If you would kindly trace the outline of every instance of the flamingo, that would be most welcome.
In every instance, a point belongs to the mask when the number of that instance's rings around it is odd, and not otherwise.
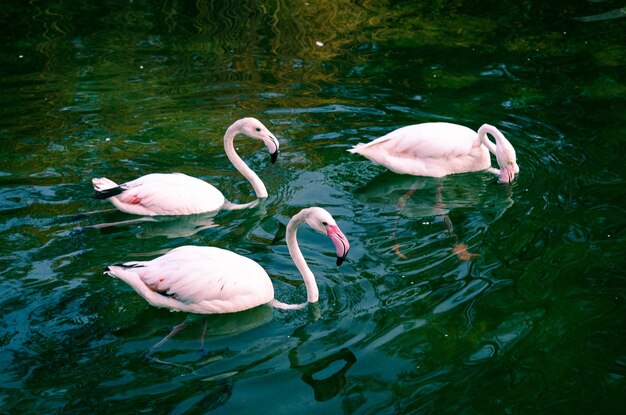
[[[258,200],[245,204],[236,204],[229,202],[217,188],[202,180],[180,173],[165,174],[161,173],[152,173],[119,185],[106,177],[94,178],[92,182],[95,192],[93,197],[97,199],[107,199],[118,209],[127,213],[146,216],[171,215],[189,215],[215,211],[222,209],[239,209],[256,206]],[[250,182],[258,198],[266,198],[268,194],[264,184],[254,171],[250,169],[235,151],[233,143],[236,136],[240,134],[246,135],[251,138],[261,140],[269,150],[272,164],[276,161],[279,148],[279,143],[275,136],[257,119],[249,117],[235,121],[227,130],[224,136],[224,148],[227,156],[236,169]]]
[[[151,305],[172,310],[200,314],[232,313],[242,311],[266,304],[283,309],[296,309],[304,307],[308,303],[316,303],[320,297],[315,278],[308,266],[299,248],[296,238],[297,228],[305,222],[317,232],[327,235],[335,245],[338,267],[345,260],[350,244],[329,212],[319,207],[310,207],[302,210],[290,219],[286,229],[287,245],[291,256],[304,281],[307,293],[307,302],[300,304],[285,304],[275,299],[273,285],[266,271],[255,261],[230,251],[215,247],[197,246],[182,246],[174,249],[161,256],[149,261],[137,261],[109,266],[105,269],[105,274],[121,279],[129,285]]]
[[[368,143],[360,143],[347,151],[359,154],[397,173],[423,176],[440,177],[451,174],[478,171],[487,171],[498,176],[501,183],[511,183],[519,171],[513,146],[496,127],[485,123],[476,132],[467,127],[452,123],[438,122],[430,122],[403,127],[393,131]],[[495,154],[499,169],[491,167],[490,152]],[[495,144],[487,138],[487,133],[495,137]]]

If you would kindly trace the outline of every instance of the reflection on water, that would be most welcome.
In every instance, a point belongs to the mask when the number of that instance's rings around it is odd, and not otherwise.
[[[450,251],[461,260],[470,260],[479,254],[468,251],[467,242],[475,240],[504,214],[514,203],[512,186],[497,184],[493,177],[480,173],[455,175],[442,179],[402,176],[385,172],[354,191],[357,198],[371,208],[380,208],[391,214],[389,207],[395,206],[394,228],[389,238],[376,238],[376,244],[391,245],[391,249],[401,260],[416,256],[415,252],[410,255],[406,252],[406,244],[411,251],[417,249],[415,235],[412,229],[417,224],[424,228],[441,228],[441,236],[430,235],[431,241],[438,243],[444,235],[452,241]],[[461,239],[455,230],[453,218],[462,217],[462,228],[470,231]],[[427,252],[429,242],[424,238],[425,245],[418,248],[423,252]],[[409,228],[403,229],[401,223],[407,224]],[[409,220],[401,221],[402,217]]]
[[[177,335],[183,330],[201,320],[201,327],[198,338],[198,351],[205,355],[204,345],[206,336],[212,336],[217,337],[243,333],[261,325],[272,319],[272,308],[268,306],[261,306],[252,309],[240,312],[220,315],[208,315],[204,316],[194,315],[188,315],[185,321],[174,326],[167,335],[160,340],[145,351],[144,357],[152,362],[184,368],[193,371],[195,367],[201,367],[210,364],[216,358],[202,359],[184,364],[176,362],[167,361],[157,357],[157,354],[165,344]]]
[[[347,383],[346,373],[356,362],[356,358],[353,353],[346,349],[342,350],[313,363],[302,366],[291,366],[303,372],[301,379],[313,389],[315,400],[322,402],[331,399],[341,392],[345,387]],[[314,378],[314,374],[319,376],[320,372],[324,371],[331,365],[336,362],[341,362],[345,362],[336,372],[329,374],[324,373],[327,377],[319,379]]]
[[[621,7],[623,8],[616,9],[601,13],[582,17],[578,17],[575,19],[585,22],[592,22],[606,20],[621,18],[626,17],[626,7]]]
[[[142,217],[114,222],[103,223],[85,226],[85,229],[101,229],[122,226],[127,226],[138,227],[139,231],[135,234],[139,238],[149,238],[157,236],[164,236],[169,238],[188,237],[193,235],[198,232],[219,226],[214,220],[215,215],[219,212],[210,212],[201,214],[178,216],[170,216]]]

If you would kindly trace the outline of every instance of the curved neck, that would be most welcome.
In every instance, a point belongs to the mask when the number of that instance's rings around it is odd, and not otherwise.
[[[238,126],[235,124],[229,127],[226,132],[224,138],[224,147],[226,155],[236,169],[249,181],[253,188],[257,197],[260,198],[266,198],[268,194],[264,184],[255,172],[246,165],[246,164],[239,156],[236,152],[234,146],[234,140],[238,133]]]
[[[497,144],[499,131],[494,127],[488,124],[484,124],[479,128],[478,133],[479,140],[483,143],[492,154],[496,154],[496,144],[490,141],[486,134],[492,134],[496,139]]]
[[[297,229],[305,220],[303,212],[300,212],[291,219],[288,224],[286,230],[286,238],[287,244],[290,254],[304,281],[307,292],[307,302],[314,303],[318,301],[319,297],[319,291],[313,273],[309,268],[302,254],[297,242]]]

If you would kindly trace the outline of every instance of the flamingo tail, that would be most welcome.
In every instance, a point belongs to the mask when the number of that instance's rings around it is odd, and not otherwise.
[[[366,144],[362,143],[359,143],[355,145],[351,148],[346,150],[349,152],[355,154],[355,153],[359,153],[359,150]]]
[[[137,268],[144,267],[145,263],[141,261],[133,261],[135,262],[130,262],[115,264],[108,266],[107,265],[104,269],[104,273],[108,275],[114,277],[118,277],[111,272],[114,271],[110,268],[112,267],[118,267],[123,269],[132,268]]]
[[[100,200],[109,198],[117,195],[123,192],[125,189],[118,185],[116,183],[109,179],[103,177],[101,178],[96,178],[92,179],[92,183],[94,188],[94,193],[92,197]]]

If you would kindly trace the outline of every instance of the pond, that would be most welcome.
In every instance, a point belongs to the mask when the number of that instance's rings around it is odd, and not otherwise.
[[[533,2],[493,1],[220,1],[8,1],[2,8],[0,88],[0,408],[3,413],[293,413],[436,414],[617,413],[626,411],[626,242],[624,138],[626,131],[626,14],[621,3],[607,0]],[[306,301],[306,289],[286,247],[286,226],[291,216],[311,205],[329,210],[352,245],[346,261],[337,268],[331,242],[303,226],[297,239],[320,288],[320,301],[297,311],[262,307],[232,314],[202,316],[154,308],[122,281],[102,274],[105,266],[126,261],[148,260],[182,245],[213,246],[233,251],[260,263],[272,279],[277,299],[291,304]],[[121,183],[151,172],[182,172],[216,185],[232,203],[254,201],[253,189],[225,157],[222,138],[229,125],[243,116],[259,118],[280,141],[280,153],[274,165],[260,143],[241,136],[234,141],[238,152],[265,183],[270,196],[254,208],[167,220],[127,222],[138,217],[117,211],[109,202],[92,199],[91,178],[104,176]],[[406,125],[437,121],[453,122],[477,130],[484,122],[498,127],[516,149],[520,173],[509,186],[485,171],[437,178],[399,175],[346,150]],[[189,325],[149,356],[152,347],[183,321]]]

